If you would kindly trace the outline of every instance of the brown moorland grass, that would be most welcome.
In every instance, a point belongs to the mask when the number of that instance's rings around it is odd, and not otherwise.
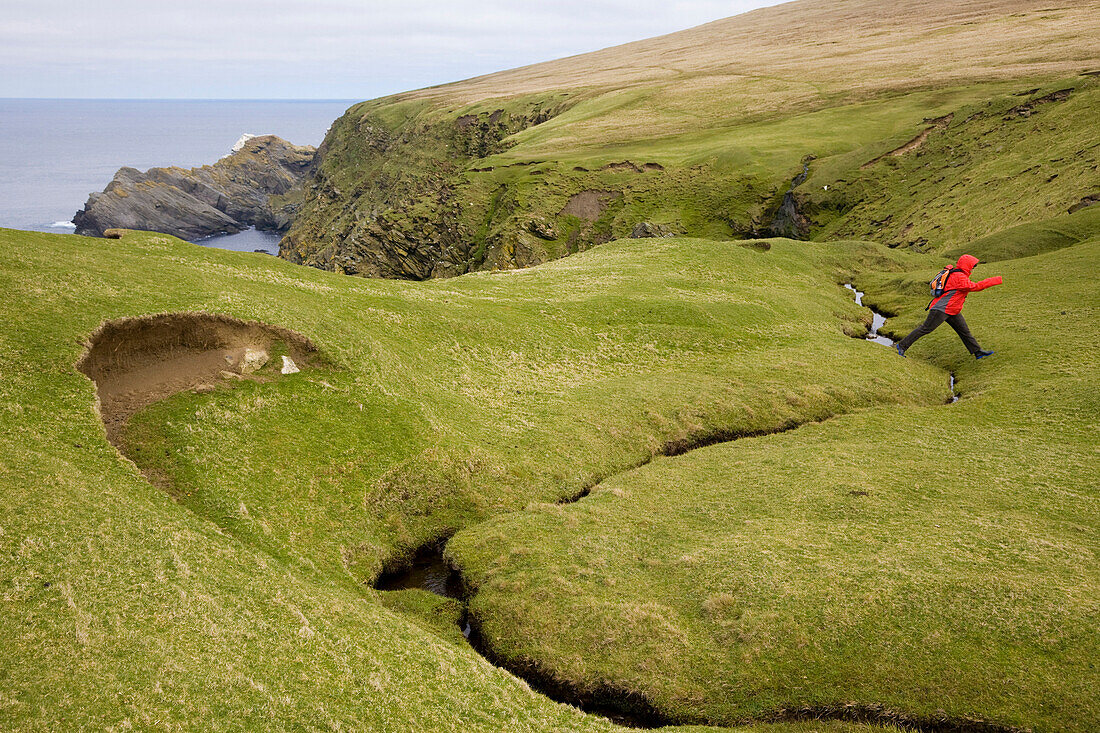
[[[1038,76],[1068,75],[1093,69],[1098,60],[1095,40],[1100,34],[1100,3],[1093,1],[1057,4],[1038,0],[936,0],[918,3],[897,3],[880,0],[799,0],[712,22],[696,28],[563,59],[491,74],[460,82],[397,95],[401,99],[432,99],[460,105],[497,97],[503,98],[568,89],[626,89],[637,86],[678,86],[686,99],[706,97],[706,90],[736,89],[739,79],[781,82],[790,86],[769,88],[767,96],[800,99],[808,88],[816,96],[862,97],[882,90],[942,86],[962,81],[1001,80]]]

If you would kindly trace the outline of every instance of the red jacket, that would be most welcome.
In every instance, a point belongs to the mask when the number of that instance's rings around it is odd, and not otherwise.
[[[975,283],[970,281],[969,276],[979,260],[971,255],[962,255],[955,266],[962,272],[952,272],[947,279],[944,294],[932,300],[928,307],[929,310],[938,310],[943,311],[948,315],[955,315],[961,312],[968,293],[982,290],[1002,283],[1002,278],[998,276],[985,279]]]

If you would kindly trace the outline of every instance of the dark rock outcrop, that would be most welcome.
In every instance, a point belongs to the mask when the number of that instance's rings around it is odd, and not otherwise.
[[[1072,214],[1090,206],[1100,203],[1100,193],[1094,193],[1086,196],[1082,197],[1080,201],[1069,207],[1068,213]]]
[[[780,204],[768,225],[761,231],[754,232],[754,236],[761,237],[784,237],[792,239],[807,239],[811,225],[803,210],[803,202],[794,191],[809,177],[809,163],[816,158],[809,154],[803,160],[803,169],[792,181],[790,186],[783,196]]]
[[[541,212],[526,211],[507,185],[491,190],[489,201],[469,193],[469,174],[485,174],[504,168],[537,165],[546,161],[530,160],[500,166],[479,164],[483,158],[500,153],[512,145],[508,137],[550,119],[567,106],[563,101],[450,115],[431,110],[406,116],[379,115],[377,101],[355,105],[334,123],[318,151],[314,174],[302,187],[302,204],[280,245],[280,256],[292,262],[361,276],[419,280],[456,275],[478,269],[523,267],[545,260],[548,243],[561,233],[536,223],[534,232],[526,224]]]
[[[664,224],[655,224],[646,220],[637,224],[631,231],[630,238],[638,239],[641,238],[667,238],[676,236],[671,226]]]
[[[235,233],[253,226],[265,230],[284,231],[289,227],[294,207],[272,197],[282,197],[311,173],[315,149],[307,146],[296,146],[274,135],[249,138],[236,151],[213,164],[196,168],[153,168],[143,173],[133,168],[122,167],[102,192],[91,194],[84,208],[73,217],[77,235],[101,236],[110,228],[136,229],[161,232],[189,240],[195,240],[218,234]]]
[[[1030,117],[1034,112],[1037,106],[1054,102],[1062,102],[1069,98],[1074,90],[1070,88],[1056,91],[1012,108],[1005,113],[1004,120],[1010,120],[1016,118],[1023,118]]]

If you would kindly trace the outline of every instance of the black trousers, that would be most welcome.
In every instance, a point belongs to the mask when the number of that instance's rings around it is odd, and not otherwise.
[[[976,354],[982,349],[970,331],[962,314],[950,315],[938,310],[929,310],[926,320],[898,343],[902,350],[906,350],[918,339],[930,333],[946,321],[955,331],[971,354]]]

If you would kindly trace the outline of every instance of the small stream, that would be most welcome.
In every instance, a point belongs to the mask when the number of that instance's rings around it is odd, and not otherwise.
[[[865,339],[886,346],[893,346],[895,341],[883,335],[879,334],[879,329],[886,324],[887,317],[872,308],[865,306],[871,310],[873,318],[870,331]],[[863,306],[863,300],[864,292],[857,290],[852,283],[847,283],[843,286],[855,294],[855,300],[858,305]]]
[[[886,324],[887,317],[869,306],[864,306],[863,300],[864,292],[857,290],[852,283],[845,283],[844,287],[854,293],[856,303],[871,310],[873,319],[871,328],[864,340],[887,346],[892,346],[897,342],[879,333],[879,329]],[[956,379],[954,373],[950,373],[949,385],[950,391],[949,405],[959,401],[959,395],[956,389]]]
[[[435,544],[421,548],[412,560],[412,565],[392,572],[384,572],[374,584],[375,590],[387,591],[402,590],[423,590],[466,604],[465,588],[462,583],[462,576],[443,559],[443,548]],[[459,625],[462,629],[462,635],[469,639],[471,630],[470,622],[463,618]]]
[[[772,236],[785,237],[793,239],[805,239],[809,234],[810,223],[800,210],[798,201],[795,197],[794,191],[808,178],[810,161],[814,159],[812,155],[803,160],[803,167],[801,172],[793,178],[789,187],[784,194],[780,204],[770,222],[763,229],[761,233],[765,236]]]
[[[423,548],[415,555],[411,565],[398,570],[382,574],[373,586],[379,591],[394,591],[415,589],[424,590],[446,598],[457,600],[465,605],[466,601],[465,589],[460,574],[444,560],[442,546],[430,545]],[[471,625],[464,618],[460,625],[464,637],[470,639]]]
[[[604,690],[594,693],[584,693],[564,683],[557,682],[532,669],[515,669],[495,656],[476,630],[472,628],[468,614],[464,615],[459,627],[472,648],[492,664],[508,671],[523,679],[535,690],[558,702],[572,705],[588,713],[602,716],[621,726],[646,729],[675,725],[643,698],[622,690]],[[373,586],[380,591],[421,590],[459,601],[465,607],[468,602],[467,590],[460,573],[443,558],[444,541],[425,545],[416,553],[411,563],[399,569],[382,574]],[[907,722],[906,729],[934,731],[1001,731],[997,726],[976,722],[970,727],[937,721],[926,724]],[[879,333],[887,318],[872,308],[873,324],[865,340],[887,346],[893,346],[893,340]],[[850,719],[833,711],[823,711],[821,715],[807,714],[806,719],[830,718]],[[863,293],[849,283],[843,286],[855,294],[856,304],[863,306]],[[677,455],[698,446],[688,446],[682,451],[666,445],[665,455]],[[950,375],[951,402],[957,402],[959,397],[955,390],[955,375]],[[847,711],[853,720],[863,720],[861,711],[855,709]],[[585,489],[567,502],[580,500],[589,494],[589,489]],[[747,434],[725,437],[730,440],[754,436]],[[777,432],[795,428],[793,424]],[[794,714],[790,719],[803,719]],[[699,445],[709,444],[715,441],[705,441]]]
[[[619,690],[603,691],[603,693],[586,694],[565,683],[556,682],[532,669],[514,668],[495,656],[465,615],[459,625],[462,633],[475,651],[492,664],[508,671],[526,681],[531,688],[557,702],[571,705],[587,713],[601,716],[620,726],[638,729],[651,729],[672,724],[643,699],[637,699],[628,692]],[[411,564],[398,570],[384,573],[373,586],[381,591],[421,590],[459,601],[465,608],[468,599],[462,577],[443,557],[443,543],[435,543],[418,550]]]
[[[456,571],[444,561],[441,550],[426,548],[417,553],[411,565],[399,571],[383,574],[375,584],[376,590],[389,591],[411,589],[423,589],[444,597],[461,600],[463,596],[463,590],[461,580]]]

